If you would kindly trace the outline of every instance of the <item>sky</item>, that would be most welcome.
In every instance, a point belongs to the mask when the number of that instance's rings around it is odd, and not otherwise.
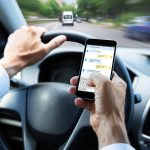
[[[73,2],[77,0],[62,0],[65,1],[67,3],[71,4]]]

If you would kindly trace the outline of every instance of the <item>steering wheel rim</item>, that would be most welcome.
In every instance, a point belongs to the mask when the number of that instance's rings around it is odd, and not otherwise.
[[[128,72],[126,68],[118,56],[116,56],[115,61],[114,69],[117,73],[127,84],[126,98],[125,109],[125,116],[126,127],[128,131],[130,130],[131,126],[132,119],[134,108],[134,94],[132,86],[132,82]],[[44,43],[46,43],[57,36],[61,35],[65,35],[67,37],[67,41],[76,42],[80,43],[80,44],[84,45],[86,40],[89,38],[94,38],[93,36],[83,33],[77,31],[63,30],[57,30],[53,31],[50,31],[45,33],[41,38]]]
[[[44,89],[49,88],[49,85],[48,85],[42,84],[37,84],[32,86],[22,88],[11,92],[2,99],[2,102],[0,106],[1,109],[10,109],[17,112],[21,117],[22,122],[23,126],[22,128],[23,130],[25,143],[24,144],[25,149],[33,149],[35,148],[35,144],[33,139],[30,132],[36,132],[37,138],[39,135],[39,131],[37,135],[37,133],[33,127],[35,127],[36,123],[35,121],[34,124],[35,125],[31,125],[31,120],[36,119],[36,115],[32,115],[32,118],[29,118],[30,113],[33,109],[29,106],[33,106],[36,102],[32,97],[34,97],[35,93],[33,92],[42,92],[40,87],[43,86],[43,91],[47,91]],[[126,107],[126,125],[128,132],[131,126],[130,124],[132,119],[134,104],[134,99],[132,85],[131,80],[130,78],[127,70],[121,61],[117,55],[115,63],[115,69],[118,74],[127,82],[127,86]],[[91,36],[90,35],[79,32],[73,31],[68,31],[62,30],[64,31],[53,31],[45,33],[41,38],[44,43],[46,43],[53,38],[59,35],[66,35],[68,41],[76,42],[80,43],[84,45],[85,41],[89,38],[95,38]],[[84,111],[83,111],[77,124],[79,124],[79,121],[83,119],[81,118],[88,120],[89,114],[88,112]],[[73,137],[72,135],[75,134],[76,127],[75,127],[69,138],[69,140],[67,140],[67,143],[64,149],[68,149],[70,141],[72,141]],[[0,145],[2,149],[7,149],[5,143],[1,137],[0,138]],[[65,91],[62,92],[60,87],[60,92],[62,93],[64,92],[66,96],[66,90],[68,85],[66,85],[59,83],[61,88],[61,84]],[[43,98],[40,94],[39,94],[36,98],[39,100],[40,97],[42,102]],[[58,87],[57,83],[54,83],[56,91],[56,87]],[[22,99],[24,100],[20,101],[20,97],[24,98]],[[73,98],[75,97],[70,97],[71,100],[75,99]],[[54,87],[53,86],[53,83],[51,83],[50,86]],[[14,101],[14,104],[11,103],[11,101]],[[31,110],[29,112],[28,108],[29,109]],[[29,124],[31,127],[28,127]],[[36,113],[37,112],[33,113],[36,114]],[[16,107],[19,106],[21,107]]]

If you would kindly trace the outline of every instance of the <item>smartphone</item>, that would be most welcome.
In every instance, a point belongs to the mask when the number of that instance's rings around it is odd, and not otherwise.
[[[79,74],[79,78],[76,93],[76,95],[85,99],[94,100],[94,88],[92,87],[87,86],[87,84],[90,74],[96,72],[100,73],[104,75],[111,80],[114,64],[116,49],[116,45],[117,45],[116,41],[107,40],[93,39],[88,39],[85,44],[85,47],[83,56],[80,70]]]

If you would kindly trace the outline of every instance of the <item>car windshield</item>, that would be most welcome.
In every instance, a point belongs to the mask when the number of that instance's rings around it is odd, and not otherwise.
[[[48,29],[49,31],[54,30],[64,30],[79,31],[93,36],[96,38],[113,40],[117,41],[118,47],[129,48],[139,48],[150,49],[150,10],[149,8],[150,4],[150,0],[32,0],[34,1],[28,0],[17,0],[19,5],[28,24],[31,25],[42,26]],[[65,15],[64,12],[73,14],[72,15],[68,14]]]

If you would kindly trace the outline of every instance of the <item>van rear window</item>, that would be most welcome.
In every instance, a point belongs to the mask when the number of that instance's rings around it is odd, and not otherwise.
[[[72,19],[72,15],[64,15],[64,19]]]

